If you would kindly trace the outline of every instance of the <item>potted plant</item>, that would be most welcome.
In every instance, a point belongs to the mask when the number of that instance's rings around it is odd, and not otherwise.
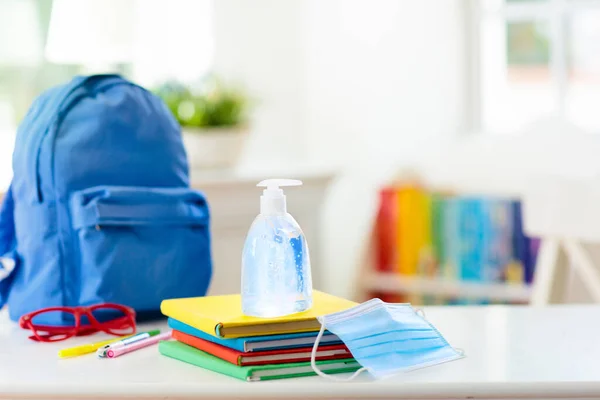
[[[174,82],[162,85],[156,92],[162,98],[181,126],[190,168],[225,168],[233,166],[239,159],[248,133],[248,129],[246,117],[248,105],[248,101],[244,93],[239,89],[224,84],[221,80],[214,76],[209,76],[197,87],[193,88]]]

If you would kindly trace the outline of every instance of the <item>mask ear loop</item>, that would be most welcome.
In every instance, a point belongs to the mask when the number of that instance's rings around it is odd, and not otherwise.
[[[420,308],[416,308],[415,310],[416,314],[420,316],[424,319],[427,319],[425,314],[424,310]],[[461,357],[465,357],[465,352],[463,349],[459,348],[453,348]]]
[[[362,372],[366,370],[366,368],[362,367],[353,373],[349,378],[343,378],[335,377],[329,374],[327,374],[320,370],[316,364],[316,355],[319,343],[324,333],[325,327],[325,323],[321,323],[321,328],[313,346],[311,354],[311,366],[314,371],[320,376],[334,381],[343,382],[347,382],[355,378]]]

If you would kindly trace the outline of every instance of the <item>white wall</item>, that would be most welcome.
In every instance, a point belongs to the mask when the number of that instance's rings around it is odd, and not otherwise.
[[[333,185],[325,207],[323,230],[324,256],[320,263],[321,289],[340,295],[350,296],[362,245],[374,211],[376,190],[395,165],[411,162],[434,141],[451,138],[464,127],[466,121],[463,1],[323,0],[252,0],[218,0],[216,4],[216,64],[220,70],[243,78],[257,92],[263,103],[258,114],[253,147],[249,149],[248,159],[261,159],[264,147],[277,150],[287,158],[335,165],[340,168],[340,177]]]
[[[215,46],[214,61],[215,69],[225,77],[245,86],[254,98],[255,105],[251,139],[245,155],[245,162],[250,164],[261,163],[267,164],[298,161],[306,156],[305,125],[306,101],[305,80],[305,27],[304,12],[305,4],[298,0],[279,1],[275,0],[215,0],[214,4],[215,22]]]

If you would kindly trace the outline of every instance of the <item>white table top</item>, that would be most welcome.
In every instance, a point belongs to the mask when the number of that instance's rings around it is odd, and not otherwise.
[[[600,397],[600,306],[558,306],[542,308],[492,306],[488,307],[434,307],[426,309],[427,316],[441,331],[453,346],[464,349],[467,357],[460,360],[400,375],[385,381],[374,382],[364,374],[357,382],[349,383],[330,382],[320,377],[311,377],[265,382],[248,383],[198,368],[160,355],[155,347],[143,349],[111,360],[99,360],[92,355],[60,360],[56,356],[57,349],[102,340],[103,336],[99,334],[91,339],[78,338],[57,344],[34,343],[27,338],[28,333],[7,319],[6,313],[0,313],[0,398],[28,397],[33,398],[121,398],[128,396],[147,398],[311,398],[464,398],[468,397],[485,398],[567,398]],[[164,322],[152,325],[164,327]]]

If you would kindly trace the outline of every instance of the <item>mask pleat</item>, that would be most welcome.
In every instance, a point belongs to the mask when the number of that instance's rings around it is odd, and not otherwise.
[[[398,342],[381,343],[376,346],[365,347],[360,349],[355,349],[352,353],[354,357],[366,358],[389,353],[402,354],[411,354],[420,352],[425,353],[438,348],[443,347],[444,343],[438,339],[431,339],[424,341],[415,341],[408,345],[404,342],[404,346],[397,346]],[[415,343],[420,342],[422,343]]]
[[[410,338],[398,339],[392,339],[385,341],[383,341],[378,338],[374,337],[375,340],[371,340],[367,342],[363,342],[361,346],[357,341],[353,341],[353,348],[359,350],[365,348],[370,348],[376,345],[386,345],[391,344],[400,343],[404,346],[413,345],[412,343],[408,344],[403,343],[404,342],[413,341],[417,342],[421,342],[431,340],[439,340],[439,338],[435,336],[431,336],[427,337]]]
[[[361,346],[382,341],[417,339],[424,338],[437,337],[437,334],[432,334],[430,329],[396,329],[390,331],[374,333],[363,336],[354,337],[350,335],[344,335],[348,340],[352,340],[355,344]]]

